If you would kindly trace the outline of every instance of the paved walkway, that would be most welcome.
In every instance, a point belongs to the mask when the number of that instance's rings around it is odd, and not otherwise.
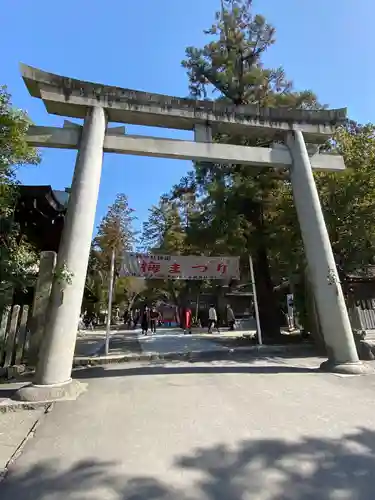
[[[106,335],[106,331],[104,329],[89,331],[91,330],[83,330],[78,333],[76,342],[75,353],[76,356],[90,356],[96,353],[101,346],[104,345]]]
[[[149,500],[373,500],[375,496],[374,472],[375,468],[375,376],[359,377],[339,377],[314,371],[320,360],[313,358],[303,358],[296,360],[255,360],[245,363],[223,362],[114,365],[79,371],[76,375],[89,384],[88,391],[76,401],[57,404],[38,427],[34,438],[28,441],[21,456],[10,468],[8,475],[0,485],[1,500]]]
[[[250,336],[254,336],[256,331],[238,331],[230,332],[226,329],[222,329],[220,334],[214,333],[209,335],[205,329],[193,330],[192,334],[184,334],[182,330],[178,328],[159,328],[155,335],[149,332],[147,336],[142,335],[141,329],[131,330],[114,330],[111,332],[110,345],[110,355],[139,354],[147,354],[186,353],[194,351],[224,351],[228,346],[228,340],[232,339],[241,338],[245,335]],[[105,335],[105,331],[98,330],[93,332],[87,331],[81,333],[77,338],[76,351],[76,357],[82,357],[91,356],[95,354],[104,354]]]
[[[146,353],[158,353],[163,354],[173,352],[187,353],[193,351],[205,351],[209,350],[214,351],[220,351],[225,349],[222,343],[223,336],[238,336],[243,335],[237,332],[233,333],[224,330],[220,337],[218,334],[210,334],[199,332],[194,332],[191,334],[184,334],[181,329],[177,329],[159,328],[155,334],[142,335],[141,331],[137,330],[133,333],[136,337],[140,345],[141,352]],[[121,334],[115,336],[119,338]]]
[[[180,331],[159,330],[157,333],[150,336],[139,336],[138,340],[139,340],[143,352],[158,353],[163,354],[171,352],[183,352],[215,350],[222,350],[223,346],[215,342],[214,339],[208,339],[206,335],[199,334],[185,335]]]
[[[33,432],[39,420],[44,414],[45,410],[41,408],[33,410],[27,410],[19,412],[2,413],[0,407],[0,481],[4,472],[12,460],[16,458],[18,452],[26,440]],[[0,384],[0,404],[4,396],[6,400],[21,384]]]

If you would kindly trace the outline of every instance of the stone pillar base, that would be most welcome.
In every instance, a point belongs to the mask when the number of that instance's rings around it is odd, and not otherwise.
[[[320,366],[320,370],[325,372],[329,372],[339,374],[354,375],[358,375],[375,374],[375,370],[373,366],[360,362],[356,362],[338,363],[332,360],[325,360]]]
[[[64,384],[50,385],[39,385],[33,384],[27,385],[21,388],[13,395],[12,399],[16,401],[27,402],[50,402],[62,400],[76,400],[87,388],[87,384],[72,379]]]

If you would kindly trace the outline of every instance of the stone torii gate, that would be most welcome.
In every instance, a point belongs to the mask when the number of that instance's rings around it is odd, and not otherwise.
[[[289,170],[291,183],[320,321],[329,356],[322,368],[343,373],[362,373],[365,367],[359,362],[343,295],[313,175],[312,169],[332,171],[345,169],[342,157],[328,154],[319,154],[316,146],[325,142],[346,118],[346,109],[312,111],[277,108],[261,108],[257,105],[233,106],[218,102],[198,101],[148,93],[82,81],[46,72],[21,64],[22,77],[32,97],[42,98],[48,113],[85,120],[82,126],[66,121],[62,128],[31,126],[26,139],[31,146],[78,150],[69,203],[57,261],[58,274],[65,270],[70,274],[71,280],[54,279],[42,346],[34,383],[18,392],[18,398],[30,400],[54,398],[72,392],[71,373],[77,329],[84,287],[101,175],[103,152],[163,157],[222,163],[236,163],[259,167],[270,167]],[[106,128],[109,122],[155,126],[194,131],[194,141],[186,141],[125,135],[125,127]],[[212,134],[217,132],[229,133],[268,138],[285,144],[267,148],[262,148],[212,143]]]

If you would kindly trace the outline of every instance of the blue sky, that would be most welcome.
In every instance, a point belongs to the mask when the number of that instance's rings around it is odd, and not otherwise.
[[[63,118],[47,114],[41,101],[30,97],[19,74],[18,63],[22,62],[52,72],[82,79],[153,92],[186,96],[188,84],[185,72],[180,65],[186,45],[202,46],[207,38],[202,31],[211,25],[220,0],[113,0],[106,2],[95,0],[65,0],[59,3],[48,0],[1,0],[2,19],[1,34],[3,48],[0,69],[0,84],[7,84],[15,105],[28,111],[33,121],[39,125],[62,125]],[[333,108],[347,106],[351,117],[361,122],[375,121],[375,40],[374,33],[375,3],[365,0],[285,0],[254,0],[255,11],[264,15],[277,29],[277,43],[270,49],[265,61],[268,66],[275,67],[282,65],[298,89],[310,88],[316,92],[320,100]],[[150,158],[105,154],[96,221],[97,225],[118,192],[126,193],[139,219],[139,224],[146,219],[148,208],[157,202],[160,195],[169,190],[191,166],[189,162]],[[71,184],[76,152],[44,149],[41,166],[20,168],[19,177],[24,184],[52,185],[54,189],[63,189]],[[160,129],[143,129],[133,126],[127,126],[129,133],[181,138],[191,138],[191,133]]]

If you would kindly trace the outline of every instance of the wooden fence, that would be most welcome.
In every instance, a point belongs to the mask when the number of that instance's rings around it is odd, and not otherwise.
[[[0,368],[7,368],[16,365],[20,365],[25,362],[30,336],[30,330],[29,325],[31,318],[31,307],[27,305],[22,306],[18,305],[14,305],[11,307],[7,307],[1,312],[0,335]]]
[[[354,316],[356,325],[362,330],[375,330],[375,299],[368,299],[366,300],[359,300],[354,307],[351,308],[351,320]]]

